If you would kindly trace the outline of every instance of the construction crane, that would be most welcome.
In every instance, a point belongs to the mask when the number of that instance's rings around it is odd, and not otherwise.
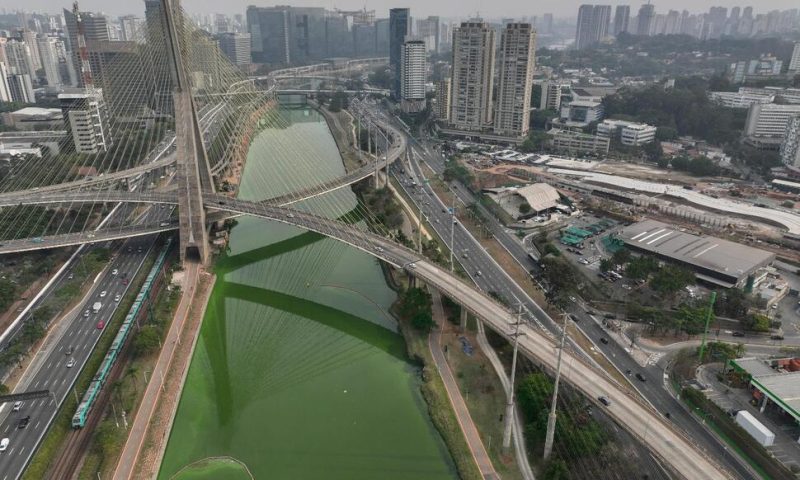
[[[73,4],[73,14],[75,15],[77,26],[77,33],[78,53],[81,63],[81,74],[84,86],[88,94],[89,93],[94,93],[94,86],[93,79],[85,36],[85,27],[81,17],[78,3],[76,0]]]

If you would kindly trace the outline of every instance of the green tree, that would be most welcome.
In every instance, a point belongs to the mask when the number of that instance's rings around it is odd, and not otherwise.
[[[570,477],[568,468],[566,462],[559,458],[556,458],[549,461],[546,465],[541,477],[544,480],[568,480]]]
[[[524,202],[519,205],[519,210],[520,214],[525,215],[529,214],[531,212],[532,208],[529,203],[525,202]]]
[[[601,272],[606,272],[610,270],[614,267],[614,265],[613,261],[609,258],[605,257],[601,259],[599,266]]]
[[[411,321],[412,326],[418,330],[425,332],[430,331],[435,324],[435,323],[430,312],[422,311],[418,311],[412,316]]]
[[[161,336],[156,326],[152,325],[144,325],[135,336],[133,342],[133,350],[135,355],[140,356],[146,355],[156,351],[160,348],[161,342]]]
[[[671,265],[667,265],[655,272],[650,282],[651,288],[663,294],[673,294],[677,292],[695,281],[694,274],[689,270],[682,267]]]

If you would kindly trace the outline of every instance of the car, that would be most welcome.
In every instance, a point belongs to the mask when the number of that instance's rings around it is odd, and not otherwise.
[[[636,373],[635,377],[639,380],[643,382],[646,382],[646,378],[643,374],[639,373]]]
[[[119,273],[118,270],[119,269],[113,269],[111,273],[111,274],[115,276]]]
[[[784,340],[784,336],[783,335],[775,334],[776,335],[772,335],[769,337],[773,340]]]
[[[27,427],[30,422],[30,415],[29,415],[19,420],[17,427],[19,429],[23,429]]]
[[[121,296],[120,294],[116,294],[114,298],[114,302],[118,302],[117,303],[121,300]]]
[[[23,403],[22,401],[18,401],[14,403],[12,410],[13,411],[15,412],[20,410],[23,405]]]
[[[463,253],[462,256],[464,258],[468,258],[468,257],[467,253]]]
[[[604,344],[608,344],[609,343],[608,339],[604,337],[600,337],[600,342]]]
[[[130,246],[127,247],[127,252],[132,252],[132,247]]]
[[[122,282],[123,285],[128,285],[128,279],[123,279]]]
[[[476,276],[480,277],[481,275],[482,277],[482,273],[481,271],[477,271],[476,274]]]
[[[72,368],[75,364],[76,362],[74,358],[70,358],[66,365],[67,368]]]
[[[102,330],[104,328],[105,324],[106,323],[102,320],[100,320],[97,324],[97,329]]]
[[[64,354],[68,356],[71,355],[73,353],[74,349],[72,346],[68,347]]]
[[[611,405],[611,401],[605,396],[600,396],[599,398],[598,396],[598,401],[607,407]]]
[[[89,317],[90,315],[90,310],[86,309],[83,315],[85,317]]]
[[[385,250],[382,247],[378,246],[376,246],[375,249],[377,252],[382,252]]]
[[[737,337],[743,337],[746,335],[742,332],[736,331],[732,333],[732,336]]]
[[[569,299],[571,301],[574,303],[577,302],[576,298],[574,296],[570,296]]]
[[[74,277],[74,273],[70,273],[67,278],[68,280],[72,280]]]
[[[2,438],[4,439],[0,440],[0,452],[4,452],[7,449],[10,442],[9,438]]]
[[[102,292],[101,290],[99,297],[102,298],[106,296],[107,295],[107,291],[103,290]]]

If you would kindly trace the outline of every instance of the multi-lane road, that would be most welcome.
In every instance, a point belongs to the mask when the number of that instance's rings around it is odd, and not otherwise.
[[[503,270],[473,236],[458,221],[455,225],[450,210],[451,198],[440,199],[425,180],[418,162],[423,161],[440,176],[445,168],[443,158],[431,142],[421,143],[409,135],[407,142],[412,153],[410,165],[404,165],[405,173],[400,173],[398,165],[393,169],[395,177],[407,196],[411,198],[448,247],[450,246],[451,230],[456,258],[479,288],[486,292],[495,292],[511,302],[520,301],[529,313],[531,319],[553,334],[558,333],[558,327]],[[663,414],[669,412],[671,421],[685,431],[709,453],[742,478],[756,478],[749,468],[713,435],[687,412],[678,400],[671,395],[664,382],[664,368],[658,365],[639,366],[623,347],[612,341],[606,345],[598,340],[607,336],[604,328],[590,317],[578,303],[570,307],[569,311],[577,321],[576,325],[596,344],[595,349],[607,358],[624,374],[628,372],[633,386],[652,405]],[[484,217],[492,234],[526,270],[537,269],[538,265],[529,257],[527,250],[506,231],[489,212],[484,212]],[[476,204],[475,197],[460,184],[452,186],[460,206]],[[640,372],[648,380],[641,382],[632,376]],[[382,112],[372,111],[373,115],[382,116]]]
[[[19,411],[12,411],[12,404],[0,405],[0,437],[9,439],[9,446],[5,452],[0,453],[0,480],[12,480],[20,477],[39,445],[61,405],[68,395],[81,396],[83,392],[73,391],[73,385],[117,309],[120,299],[127,293],[131,281],[140,269],[155,240],[155,236],[134,238],[123,242],[118,246],[112,260],[96,279],[81,304],[73,309],[50,334],[42,350],[38,353],[15,392],[46,389],[51,391],[51,397],[23,402]],[[152,222],[167,218],[171,214],[172,208],[152,208],[138,219],[143,222]],[[19,428],[21,419],[29,417],[29,422],[25,428]],[[96,314],[93,310],[93,305],[99,301],[102,306]],[[68,276],[70,271],[64,271],[63,276]],[[72,359],[74,364],[68,367]]]

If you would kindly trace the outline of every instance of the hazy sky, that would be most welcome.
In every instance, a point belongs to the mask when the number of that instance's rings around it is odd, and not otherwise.
[[[575,16],[579,5],[583,3],[616,4],[628,4],[632,6],[632,15],[643,1],[610,0],[606,1],[568,0],[399,0],[280,0],[273,1],[253,0],[182,0],[185,9],[193,13],[243,13],[248,5],[267,6],[279,5],[314,6],[345,9],[359,9],[365,7],[376,10],[376,15],[380,17],[387,16],[390,7],[410,7],[414,16],[439,15],[445,17],[469,17],[478,12],[485,18],[514,17],[540,15],[550,12],[558,16]],[[755,12],[759,13],[774,9],[787,9],[800,7],[798,0],[745,0],[738,2],[727,0],[652,0],[658,13],[665,13],[670,9],[686,9],[694,13],[705,11],[713,5],[730,7],[752,5]],[[100,11],[114,15],[131,13],[143,15],[143,2],[139,0],[80,0],[81,10]],[[8,10],[21,9],[52,12],[59,11],[63,8],[70,8],[71,0],[2,0],[2,8]]]

